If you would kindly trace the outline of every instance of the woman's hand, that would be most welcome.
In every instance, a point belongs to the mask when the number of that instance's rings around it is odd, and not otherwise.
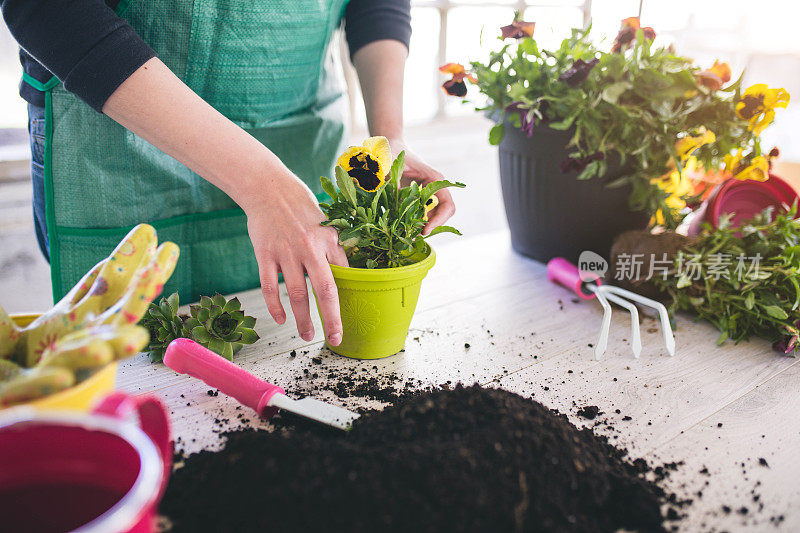
[[[394,157],[405,149],[405,167],[401,181],[401,186],[407,186],[413,181],[423,185],[445,178],[442,174],[427,164],[415,154],[407,149],[403,139],[388,139]],[[431,211],[428,222],[423,229],[423,235],[427,235],[435,228],[443,224],[455,214],[455,205],[450,192],[445,188],[436,193],[439,203]]]
[[[286,315],[280,300],[278,286],[278,272],[282,273],[300,337],[309,342],[314,338],[314,327],[310,317],[309,298],[304,273],[307,273],[315,293],[324,325],[327,341],[334,346],[340,344],[343,332],[340,315],[338,292],[329,264],[349,266],[343,249],[338,243],[338,235],[335,229],[320,225],[325,218],[309,188],[288,171],[287,175],[271,178],[261,189],[269,192],[262,195],[256,194],[240,204],[247,214],[249,234],[254,247],[259,269],[262,292],[270,314],[279,325],[285,323]]]

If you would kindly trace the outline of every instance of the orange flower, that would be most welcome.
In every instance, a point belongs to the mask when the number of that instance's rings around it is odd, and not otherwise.
[[[621,51],[623,47],[632,42],[635,38],[638,30],[642,30],[645,38],[652,41],[655,37],[655,31],[650,27],[641,27],[639,17],[630,17],[622,20],[620,29],[616,37],[612,48],[612,52],[617,53]]]
[[[527,22],[520,20],[514,20],[511,24],[503,27],[501,27],[501,38],[504,39],[511,38],[520,39],[533,36],[535,26],[535,22]]]
[[[468,80],[473,83],[477,83],[477,78],[473,75],[467,72],[464,66],[458,63],[448,63],[439,67],[439,72],[452,75],[451,79],[443,83],[442,87],[447,94],[460,97],[466,96],[467,90],[464,80]]]
[[[713,66],[708,69],[698,72],[695,75],[699,84],[711,90],[720,90],[724,84],[730,81],[731,77],[731,71],[730,66],[726,63],[721,63],[716,59]]]

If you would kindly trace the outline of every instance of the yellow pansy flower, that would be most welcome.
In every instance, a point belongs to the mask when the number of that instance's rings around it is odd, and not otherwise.
[[[757,181],[766,181],[769,177],[769,157],[762,155],[750,158],[742,156],[742,151],[740,148],[735,155],[731,154],[726,155],[724,159],[726,170],[730,172],[733,177],[738,180],[745,180],[749,179]]]
[[[384,182],[386,176],[390,170],[392,162],[389,144],[387,138],[380,136],[367,138],[361,146],[353,146],[344,151],[337,162],[355,181],[358,186],[365,191],[372,192],[378,189]]]
[[[682,161],[687,159],[695,151],[703,145],[710,144],[716,141],[716,136],[711,130],[707,130],[704,126],[697,130],[697,135],[688,135],[678,140],[675,145],[675,149],[678,156]]]
[[[740,100],[736,105],[736,112],[739,117],[749,122],[749,127],[754,133],[758,135],[774,120],[775,113],[774,109],[778,107],[787,108],[790,98],[789,94],[784,88],[771,89],[765,84],[755,84],[744,91]]]
[[[428,221],[428,213],[434,208],[438,205],[439,201],[436,195],[432,195],[425,203],[425,210],[423,220]]]
[[[656,185],[665,192],[669,194],[665,200],[665,205],[672,211],[679,211],[687,206],[684,197],[693,195],[695,190],[695,186],[692,180],[688,176],[689,167],[694,169],[696,162],[695,158],[689,156],[687,164],[682,173],[674,169],[667,172],[661,176],[651,180],[651,184]],[[655,214],[651,222],[657,225],[664,225],[665,221],[664,214],[660,208]]]

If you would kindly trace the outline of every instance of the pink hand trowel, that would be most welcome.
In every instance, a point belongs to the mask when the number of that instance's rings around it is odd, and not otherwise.
[[[282,388],[264,381],[190,339],[180,338],[171,342],[166,351],[164,358],[164,364],[176,372],[192,376],[234,398],[242,404],[252,408],[263,418],[269,418],[282,409],[339,429],[348,430],[360,414],[311,398],[297,400],[289,399]]]

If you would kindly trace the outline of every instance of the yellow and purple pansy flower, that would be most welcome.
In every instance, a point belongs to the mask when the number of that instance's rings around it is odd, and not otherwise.
[[[424,207],[424,211],[423,220],[428,221],[428,213],[438,205],[439,201],[436,195],[432,195],[425,203]]]
[[[765,84],[755,84],[744,91],[740,100],[736,105],[736,112],[739,117],[748,121],[751,130],[758,136],[774,119],[776,107],[787,108],[790,98],[789,92],[782,88],[771,89]]]
[[[570,68],[565,71],[559,76],[558,80],[564,82],[570,87],[575,88],[588,78],[590,72],[599,62],[599,58],[594,58],[588,61],[584,61],[583,59],[577,59]]]
[[[689,134],[677,140],[675,144],[675,149],[678,159],[685,160],[690,156],[698,149],[702,146],[716,142],[716,138],[715,133],[701,126],[694,135]]]
[[[384,183],[385,179],[391,168],[392,161],[389,143],[385,137],[377,136],[366,139],[361,146],[352,146],[345,150],[337,160],[337,164],[342,167],[361,189],[368,192],[372,192],[376,190]]]
[[[518,11],[512,23],[506,26],[501,27],[501,39],[505,40],[510,38],[517,39],[522,39],[534,36],[533,35],[535,26],[535,22],[528,22],[521,20],[521,16]]]
[[[695,163],[691,157],[688,166],[681,171],[672,168],[660,177],[652,179],[650,183],[657,186],[668,195],[664,200],[665,205],[671,212],[676,213],[682,210],[687,206],[685,198],[694,194],[696,186],[689,177],[689,171],[694,169]],[[665,223],[665,217],[662,209],[658,209],[651,222],[662,227]]]
[[[446,74],[450,74],[452,78],[443,83],[442,86],[446,93],[453,96],[462,97],[466,96],[467,92],[467,88],[464,80],[468,80],[473,83],[477,83],[477,78],[473,75],[467,72],[464,66],[458,63],[448,63],[439,67],[439,72]]]
[[[714,64],[708,69],[703,70],[696,73],[695,76],[699,84],[711,90],[720,90],[724,84],[729,82],[731,78],[731,71],[730,66],[726,63],[721,63],[717,60],[715,60]]]
[[[753,156],[752,155],[744,156],[740,148],[735,154],[729,154],[725,156],[724,161],[726,169],[736,180],[746,180],[765,181],[769,178],[770,162],[772,155],[772,151],[767,156],[763,155]]]
[[[653,40],[656,34],[652,27],[641,27],[639,17],[630,17],[622,20],[620,29],[615,39],[612,49],[612,53],[618,53],[622,51],[624,47],[632,42],[636,37],[637,32],[641,29],[646,40]]]

